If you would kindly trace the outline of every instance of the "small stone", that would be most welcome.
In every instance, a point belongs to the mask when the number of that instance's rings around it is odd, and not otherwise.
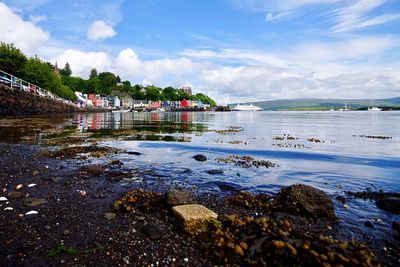
[[[198,161],[203,161],[201,162],[206,161],[207,161],[207,157],[206,156],[201,154],[196,154],[198,155],[193,156],[194,159]]]
[[[349,205],[345,204],[344,203],[343,208],[348,209],[349,209]]]
[[[30,211],[26,213],[24,214],[26,215],[36,215],[39,213],[36,211]]]
[[[80,193],[79,194],[83,197],[85,197],[87,194],[87,192],[83,190],[78,190],[76,191]]]
[[[44,204],[45,204],[48,202],[44,199],[43,199],[28,198],[24,199],[24,205],[29,206],[27,207],[32,207]]]
[[[136,155],[137,156],[142,155],[142,153],[133,151],[129,151],[128,153],[127,151],[127,154],[132,155]]]
[[[164,234],[164,229],[162,229],[159,225],[151,223],[145,225],[141,228],[141,232],[147,235],[150,239],[155,240],[159,240]]]
[[[26,187],[30,187],[29,188],[37,186],[38,185],[33,183],[31,184],[30,184]]]
[[[130,261],[129,260],[129,256],[125,256],[124,258],[123,256],[123,262],[127,265],[129,265]]]
[[[70,235],[71,234],[70,230],[64,230],[63,233],[65,235]]]
[[[13,211],[13,208],[11,207],[7,207],[3,210],[6,211]]]
[[[23,185],[22,184],[18,184],[16,187],[16,190],[19,190],[23,188]]]
[[[0,201],[7,201],[9,200],[5,197],[0,197]]]
[[[111,220],[116,218],[116,213],[105,213],[104,216],[107,220]]]
[[[18,199],[22,197],[22,192],[12,191],[7,194],[8,198],[14,199]]]
[[[172,210],[174,214],[177,218],[183,229],[190,234],[195,235],[195,234],[203,232],[208,229],[208,225],[209,221],[213,219],[217,219],[218,215],[212,211],[201,205],[195,204],[188,205],[182,205],[173,207]]]
[[[364,227],[374,228],[374,224],[370,221],[365,221],[364,225],[366,226]]]
[[[184,262],[187,263],[189,262],[189,259],[188,258],[184,258]]]
[[[47,230],[50,230],[52,228],[48,225],[46,225],[43,227]]]
[[[36,170],[32,172],[32,176],[37,176],[39,173],[40,172]]]
[[[235,253],[241,256],[244,256],[244,253],[242,247],[239,245],[237,245],[233,248],[235,249]]]

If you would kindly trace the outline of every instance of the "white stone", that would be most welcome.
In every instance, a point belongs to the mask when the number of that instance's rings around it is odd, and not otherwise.
[[[22,184],[18,184],[16,187],[16,190],[20,190],[23,186]]]
[[[11,207],[7,207],[3,210],[6,211],[12,211],[14,209]]]
[[[39,213],[36,211],[30,211],[25,214],[26,215],[35,215]]]
[[[0,197],[0,201],[7,201],[9,200],[5,197]]]
[[[38,184],[31,183],[33,184],[29,184],[28,187],[30,188],[36,186]]]

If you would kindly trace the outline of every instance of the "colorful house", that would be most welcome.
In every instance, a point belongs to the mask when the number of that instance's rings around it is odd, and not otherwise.
[[[181,101],[181,107],[185,108],[190,107],[190,105],[189,101],[184,99],[184,100]]]

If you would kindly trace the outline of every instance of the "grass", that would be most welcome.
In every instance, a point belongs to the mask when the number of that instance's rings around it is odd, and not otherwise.
[[[54,257],[60,254],[64,253],[75,256],[76,255],[82,255],[93,254],[103,250],[107,247],[103,246],[99,246],[94,248],[85,249],[81,249],[70,247],[70,248],[65,246],[64,244],[59,244],[59,245],[52,249],[48,251],[47,256],[50,257]]]

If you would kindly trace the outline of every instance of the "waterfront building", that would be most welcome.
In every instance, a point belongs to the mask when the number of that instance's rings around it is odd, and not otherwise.
[[[127,95],[126,95],[121,98],[122,106],[125,109],[131,109],[133,106],[133,100],[131,96]]]
[[[149,106],[149,101],[145,100],[134,100],[133,103],[133,108],[145,108]]]
[[[189,95],[189,96],[192,95],[192,88],[190,86],[186,85],[185,87],[184,85],[181,89],[181,90]]]

